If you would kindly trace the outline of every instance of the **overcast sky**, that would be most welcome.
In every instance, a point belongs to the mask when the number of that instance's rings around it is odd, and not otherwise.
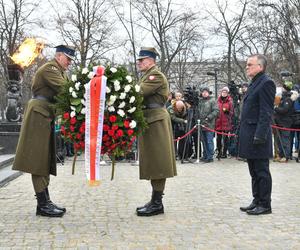
[[[46,55],[50,55],[53,54],[53,49],[48,49],[63,42],[55,26],[54,19],[56,14],[54,8],[58,7],[57,5],[53,8],[48,0],[40,2],[39,11],[35,13],[34,18],[45,21],[47,27],[40,27],[38,26],[31,30],[30,29],[30,34],[36,37],[42,38],[46,42],[46,47],[43,53]],[[207,21],[207,24],[203,23],[204,30],[204,34],[210,37],[207,41],[208,48],[204,52],[204,57],[213,57],[219,54],[226,49],[225,42],[221,39],[217,39],[209,34],[209,29],[212,25],[211,21]],[[208,15],[207,10],[216,10],[214,0],[174,0],[174,3],[178,3],[180,6],[182,3],[185,9],[189,8],[194,11],[198,11],[203,15]],[[143,45],[154,45],[153,40],[145,38],[146,44]],[[231,2],[233,7],[235,0],[231,0],[230,4]],[[123,36],[127,38],[125,32]],[[118,51],[116,54],[120,55]],[[53,3],[53,0],[49,1]],[[123,32],[119,30],[118,32]]]

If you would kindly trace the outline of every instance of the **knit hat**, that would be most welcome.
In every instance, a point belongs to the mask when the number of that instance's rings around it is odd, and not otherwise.
[[[201,88],[201,92],[206,91],[210,93],[210,89],[209,88],[205,86],[206,87]]]
[[[229,92],[229,88],[226,86],[222,88],[221,91],[221,92],[226,91],[228,93]]]

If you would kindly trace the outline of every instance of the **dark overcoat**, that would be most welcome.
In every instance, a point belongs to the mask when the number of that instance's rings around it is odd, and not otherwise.
[[[241,117],[239,135],[239,151],[238,153],[240,157],[248,159],[267,159],[273,157],[272,144],[272,134],[271,129],[272,119],[276,89],[274,82],[264,73],[260,73],[254,77],[243,100],[243,107]],[[254,136],[265,141],[263,144],[253,144]]]
[[[139,156],[140,178],[149,180],[158,179],[163,179],[177,175],[175,155],[171,122],[169,114],[164,106],[169,92],[169,88],[167,79],[159,70],[155,65],[145,73],[141,79],[140,85],[142,94],[144,98],[144,106],[145,104],[144,114],[148,127],[143,134],[139,138]],[[157,108],[146,108],[152,106],[157,104]]]
[[[55,117],[53,107],[52,109],[53,98],[59,91],[66,79],[66,76],[62,67],[54,60],[52,60],[38,69],[33,80],[32,87],[33,96],[45,97],[45,100],[36,99],[32,99],[29,101],[25,110],[24,118],[21,129],[14,162],[13,169],[37,175],[46,176],[50,174],[56,175],[56,159],[54,133],[54,121]]]

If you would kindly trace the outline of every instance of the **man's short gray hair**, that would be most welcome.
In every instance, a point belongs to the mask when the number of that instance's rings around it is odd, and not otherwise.
[[[265,55],[259,54],[254,54],[250,56],[250,58],[255,57],[257,58],[258,64],[262,66],[263,67],[263,71],[265,71],[267,67],[267,59]]]

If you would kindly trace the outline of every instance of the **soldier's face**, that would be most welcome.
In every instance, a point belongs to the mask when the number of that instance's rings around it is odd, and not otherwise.
[[[139,59],[137,60],[137,64],[138,68],[141,72],[147,71],[150,67],[154,65],[154,59],[153,59],[149,57],[141,59]]]
[[[72,61],[70,58],[65,55],[66,54],[61,53],[58,57],[57,59],[59,63],[64,70],[67,70],[70,65]]]
[[[246,72],[248,77],[252,79],[254,77],[258,74],[258,73],[263,71],[263,67],[258,62],[257,57],[253,56],[255,57],[252,57],[248,58],[246,68]]]

